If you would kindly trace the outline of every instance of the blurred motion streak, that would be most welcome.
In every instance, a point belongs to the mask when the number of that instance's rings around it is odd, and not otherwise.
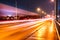
[[[33,21],[25,22],[25,21],[21,23],[19,23],[18,22],[14,23],[13,24],[13,26],[8,25],[9,26],[4,26],[3,28],[3,25],[7,25],[8,23],[7,24],[0,24],[1,25],[0,28],[0,40],[58,40],[59,39],[58,36],[56,28],[56,24],[55,24],[53,19],[51,18],[47,18],[45,19],[40,19],[42,20],[38,19]],[[10,23],[8,24],[12,24],[12,23]],[[16,23],[18,23],[18,24],[16,24]]]

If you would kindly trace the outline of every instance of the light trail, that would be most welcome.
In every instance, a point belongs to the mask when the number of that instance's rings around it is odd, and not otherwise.
[[[46,40],[44,39],[51,40],[55,40],[56,39],[57,40],[57,35],[58,37],[57,33],[54,21],[54,19],[50,18],[46,18],[44,19],[39,20],[37,19],[36,21],[32,21],[21,24],[16,24],[15,26],[13,23],[13,26],[8,25],[10,26],[7,27],[1,27],[4,29],[0,29],[0,40]],[[2,25],[4,25],[3,23]],[[11,24],[11,23],[10,22],[10,24]],[[46,36],[46,34],[47,34],[47,35]]]
[[[60,26],[60,23],[57,21],[56,21],[59,26]]]
[[[53,21],[55,25],[55,27],[59,40],[60,40],[59,29],[57,27],[59,27],[59,26],[57,26],[57,24]],[[56,22],[57,22],[57,21]],[[57,27],[56,27],[57,26]]]
[[[20,32],[21,31],[21,28],[18,29],[14,31],[13,29],[12,31],[8,31],[8,32],[2,33],[2,34],[6,34],[0,37],[5,37],[14,33],[15,33],[19,31]],[[38,26],[38,24],[33,26],[33,27]],[[30,29],[29,27],[28,29]],[[27,25],[27,24],[26,24]],[[39,24],[40,25],[40,24]],[[33,28],[34,29],[34,28]],[[33,31],[33,30],[32,30]],[[1,34],[1,33],[0,33]],[[7,34],[8,33],[8,34]]]
[[[0,24],[4,24],[11,23],[22,22],[27,22],[31,21],[30,22],[35,20],[14,20],[12,21],[1,21]]]
[[[28,38],[26,39],[29,40],[59,40],[58,34],[54,23],[52,20],[50,23],[46,23],[46,21],[44,25],[42,25],[42,28],[41,28],[35,33]]]
[[[19,20],[7,21],[0,21],[0,24],[6,24],[11,23],[22,22],[27,22],[38,21],[43,21],[52,19],[54,18],[46,18],[44,19],[35,19],[23,20]]]

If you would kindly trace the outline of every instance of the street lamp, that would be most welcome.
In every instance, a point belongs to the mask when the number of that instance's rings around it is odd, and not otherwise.
[[[39,12],[40,18],[43,14],[46,15],[46,11],[45,13],[42,9],[38,8],[37,9],[38,14]]]
[[[57,15],[58,19],[60,16],[58,15]]]
[[[41,12],[44,14],[44,11]]]
[[[38,8],[36,9],[38,14],[39,14],[39,17],[41,17],[41,10],[42,9]]]
[[[39,8],[37,8],[37,11],[40,12],[42,10]]]
[[[44,12],[44,16],[45,15],[48,13]]]
[[[54,2],[54,0],[51,0],[51,2]]]
[[[55,20],[57,18],[56,13],[56,0],[52,0],[50,1],[54,3],[54,12]]]

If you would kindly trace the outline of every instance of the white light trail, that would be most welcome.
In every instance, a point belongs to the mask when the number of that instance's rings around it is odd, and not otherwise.
[[[22,22],[29,22],[33,21],[31,22],[36,21],[41,21],[50,20],[54,18],[45,18],[43,19],[35,19],[23,20],[19,20],[7,21],[1,21],[0,24],[4,24],[11,23]]]

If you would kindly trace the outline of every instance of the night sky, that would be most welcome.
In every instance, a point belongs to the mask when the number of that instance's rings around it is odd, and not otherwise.
[[[54,10],[54,3],[53,3],[49,0],[4,0],[0,0],[0,3],[6,4],[11,6],[16,7],[16,5],[15,1],[17,2],[17,7],[22,9],[34,12],[36,12],[36,8],[39,7],[46,12],[49,13],[53,10]]]
[[[60,0],[58,0],[58,9],[60,9]]]
[[[57,5],[59,6],[57,6],[58,10],[58,14],[56,15],[60,15],[60,0],[58,0],[57,4],[58,3]]]

